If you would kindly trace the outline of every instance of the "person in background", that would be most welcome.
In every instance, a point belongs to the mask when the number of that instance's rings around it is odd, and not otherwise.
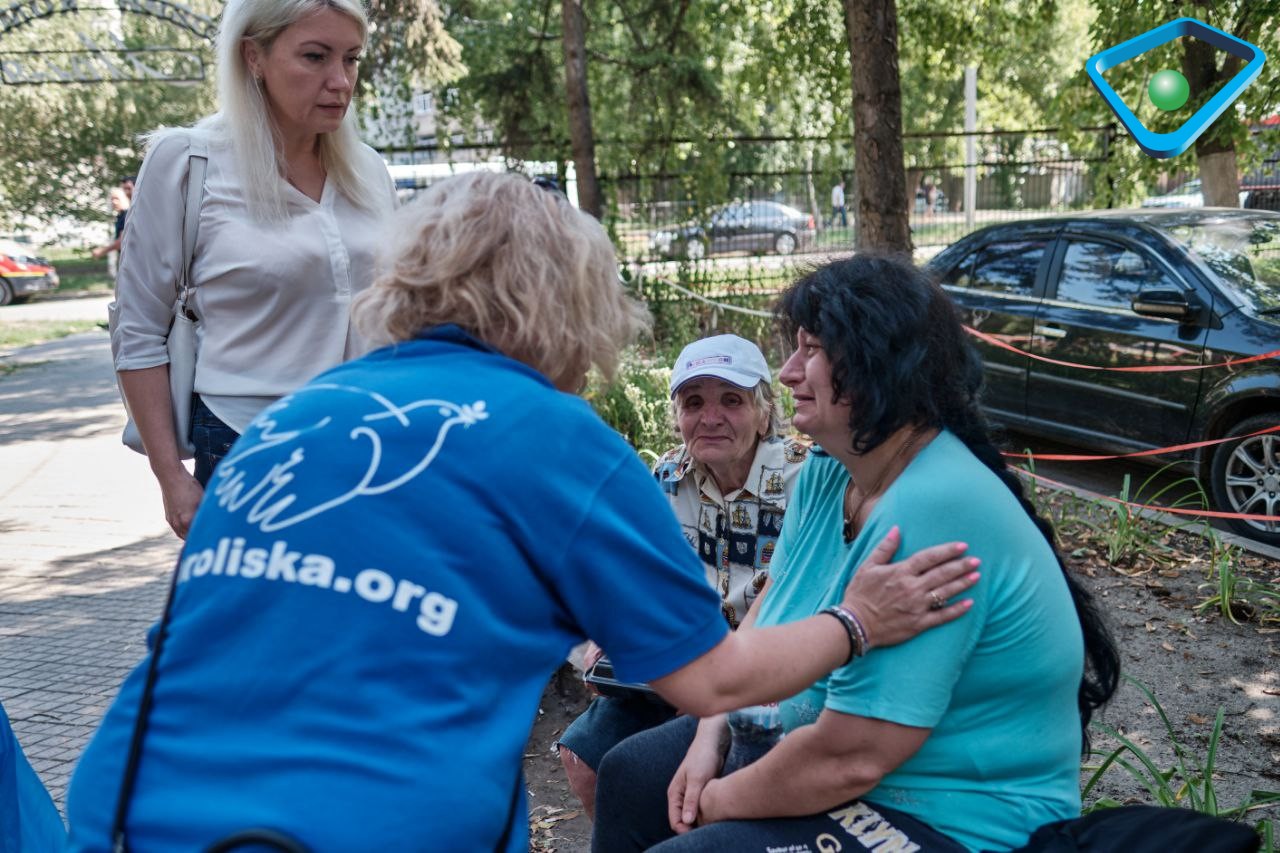
[[[397,198],[387,169],[379,155],[360,141],[351,104],[369,23],[359,0],[230,0],[222,14],[217,42],[218,111],[189,128],[159,130],[150,137],[126,231],[117,286],[118,321],[113,344],[120,383],[162,492],[166,520],[180,537],[185,536],[213,469],[257,413],[316,374],[364,351],[348,319],[351,301],[372,280],[374,253]],[[176,296],[175,279],[189,259],[194,313],[201,327],[191,439],[196,449],[194,477],[182,464],[172,426],[165,342]],[[186,195],[203,191],[186,185],[191,153],[208,154],[195,256],[184,258],[182,231]]]
[[[386,227],[387,263],[353,308],[353,319],[380,349],[327,371],[262,411],[217,470],[183,550],[170,609],[150,656],[129,676],[77,766],[67,799],[72,851],[108,851],[123,778],[128,780],[122,849],[205,850],[254,826],[314,851],[425,849],[514,853],[528,849],[523,753],[544,687],[571,647],[591,636],[608,648],[621,679],[646,682],[675,706],[702,715],[789,695],[846,660],[860,644],[835,612],[743,635],[729,631],[697,555],[687,545],[660,489],[634,450],[578,396],[591,368],[610,378],[622,350],[645,324],[645,311],[619,285],[614,247],[600,222],[520,175],[473,172],[434,183]],[[872,645],[889,644],[967,613],[964,602],[933,611],[928,602],[971,587],[971,562],[955,544],[926,550],[892,565],[893,540],[871,555],[840,604],[858,617]]]
[[[833,187],[831,191],[831,205],[832,209],[831,222],[831,226],[835,227],[836,220],[839,219],[840,227],[844,228],[847,227],[846,203],[845,194],[844,180],[840,179]]]
[[[665,453],[654,466],[654,476],[666,495],[690,546],[700,555],[708,581],[720,596],[722,609],[729,626],[736,629],[765,582],[793,484],[807,454],[807,445],[779,434],[780,420],[766,359],[756,345],[736,335],[727,334],[696,340],[684,348],[674,363],[670,383],[673,419],[683,443]],[[568,726],[556,746],[571,787],[589,816],[594,813],[596,770],[605,753],[624,738],[672,719],[675,710],[640,697],[630,699],[597,695],[584,713]],[[590,644],[583,660],[587,672],[603,654],[599,646]]]
[[[117,254],[119,250],[130,204],[130,195],[123,186],[116,186],[109,191],[109,200],[115,216],[113,238],[108,244],[94,248],[91,252],[92,257],[96,259],[108,257],[108,273],[114,280],[117,270]]]
[[[898,528],[907,552],[958,538],[983,558],[982,582],[972,590],[972,614],[836,669],[780,703],[783,737],[756,761],[720,777],[728,738],[723,714],[696,721],[684,717],[630,738],[606,754],[599,771],[593,850],[603,853],[798,849],[824,836],[848,847],[931,851],[1006,850],[1023,845],[1036,827],[1080,815],[1079,767],[1091,713],[1111,697],[1120,676],[1117,650],[1088,592],[1070,575],[1055,548],[1052,527],[1037,512],[991,442],[978,404],[982,367],[945,292],[908,261],[861,254],[813,270],[784,293],[777,309],[784,331],[797,345],[779,375],[795,398],[794,426],[817,442],[795,487],[767,586],[737,636],[795,623],[829,607],[887,532]]]

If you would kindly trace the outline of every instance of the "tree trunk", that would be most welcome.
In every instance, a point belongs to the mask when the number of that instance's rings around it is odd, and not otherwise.
[[[1239,191],[1239,174],[1236,153],[1233,146],[1228,149],[1208,152],[1202,151],[1198,141],[1196,149],[1201,181],[1204,206],[1227,207],[1240,208]]]
[[[814,178],[815,161],[813,148],[811,146],[806,149],[806,190],[807,200],[817,231],[825,230],[825,218],[822,209],[819,204]]]
[[[576,177],[579,208],[600,219],[603,211],[603,203],[596,170],[591,111],[588,91],[585,40],[585,16],[581,0],[562,0],[562,22],[568,120]]]
[[[898,53],[898,38],[895,0],[844,0],[846,28],[851,60],[854,127],[855,175],[854,183],[858,247],[910,253],[912,249],[908,215],[908,194],[905,177],[902,138],[902,113]]]
[[[1238,121],[1234,109],[1227,109],[1195,143],[1194,148],[1200,172],[1203,201],[1205,206],[1239,207],[1239,180],[1233,131]],[[1235,75],[1239,70],[1241,63],[1238,57],[1228,56],[1221,71],[1216,64],[1218,50],[1208,42],[1193,38],[1185,39],[1182,62],[1184,74],[1189,84],[1191,104],[1200,103],[1200,95],[1210,93]]]

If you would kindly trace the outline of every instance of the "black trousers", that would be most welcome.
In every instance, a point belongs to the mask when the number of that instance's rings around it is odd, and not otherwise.
[[[803,817],[724,821],[704,826],[677,837],[670,828],[667,813],[667,788],[695,735],[697,720],[686,716],[628,738],[606,754],[599,769],[592,850],[597,853],[652,850],[664,853],[709,853],[716,850],[737,853],[764,853],[793,850],[820,853],[877,848],[918,850],[927,853],[964,853],[964,847],[923,823],[899,811],[855,800],[825,812]]]

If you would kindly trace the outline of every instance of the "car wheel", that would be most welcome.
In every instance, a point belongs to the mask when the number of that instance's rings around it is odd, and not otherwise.
[[[5,306],[14,302],[15,295],[12,286],[4,279],[0,277],[0,306]]]
[[[693,261],[697,261],[706,257],[707,249],[705,241],[699,238],[694,237],[688,239],[684,245],[683,256],[688,260]]]
[[[774,243],[774,248],[777,254],[782,255],[789,255],[795,251],[797,243],[795,236],[789,233],[782,233],[777,236]]]
[[[1280,432],[1252,436],[1239,441],[1229,441],[1217,446],[1211,467],[1211,484],[1215,505],[1224,512],[1280,516]],[[1280,545],[1280,522],[1228,519],[1229,526],[1238,533],[1269,544]],[[1224,437],[1246,436],[1264,429],[1280,425],[1280,414],[1267,414],[1248,418],[1235,425]]]

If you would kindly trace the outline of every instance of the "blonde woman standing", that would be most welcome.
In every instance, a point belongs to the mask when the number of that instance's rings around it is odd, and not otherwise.
[[[214,467],[257,413],[319,372],[360,353],[364,348],[348,321],[351,298],[371,283],[374,251],[385,217],[395,206],[394,188],[382,159],[358,139],[351,103],[369,24],[359,0],[231,0],[223,15],[217,42],[220,110],[189,128],[161,130],[152,135],[136,189],[119,270],[115,367],[163,495],[166,520],[184,538]],[[166,341],[178,274],[184,262],[182,231],[187,192],[202,192],[198,236],[190,265],[194,312],[201,325],[191,437],[195,450],[195,476],[183,466],[171,424]],[[203,188],[187,186],[191,155],[208,156]]]

